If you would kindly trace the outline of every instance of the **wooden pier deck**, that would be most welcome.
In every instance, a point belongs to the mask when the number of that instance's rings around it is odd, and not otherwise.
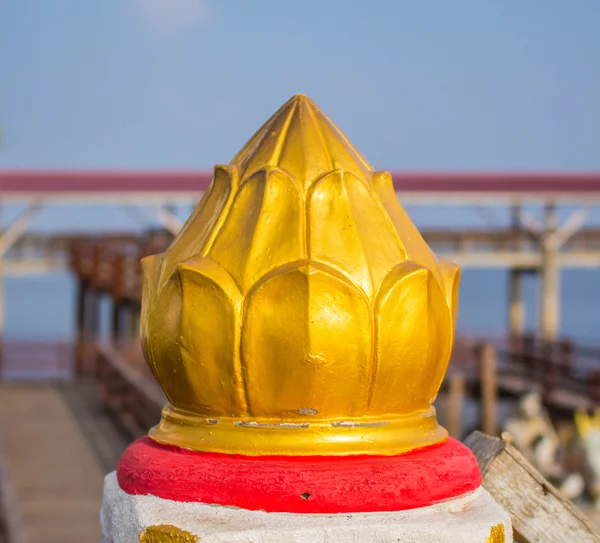
[[[85,398],[89,396],[66,386],[30,385],[3,385],[0,389],[0,437],[3,447],[5,473],[9,475],[4,487],[9,486],[15,503],[9,504],[12,514],[12,541],[26,543],[97,543],[101,538],[99,519],[104,474],[110,469],[126,443],[126,438],[121,438],[94,413],[90,414]]]

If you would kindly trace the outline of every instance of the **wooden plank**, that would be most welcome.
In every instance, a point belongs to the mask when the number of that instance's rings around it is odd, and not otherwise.
[[[483,476],[483,486],[499,504],[507,510],[511,518],[516,540],[522,543],[600,543],[600,530],[570,501],[555,488],[528,462],[518,450],[507,441],[486,435],[480,432],[473,432],[464,443],[475,453]]]
[[[0,440],[0,540],[9,543],[25,543],[24,532],[19,508],[17,502],[11,477],[5,464],[5,453]]]
[[[0,432],[4,447],[4,459],[11,478],[26,543],[79,543],[99,541],[102,536],[97,516],[101,506],[104,471],[98,462],[93,450],[80,429],[69,408],[56,388],[36,385],[1,387],[0,392]]]
[[[489,434],[497,434],[497,368],[496,351],[493,345],[489,344],[484,344],[481,350],[481,375],[480,379],[482,402],[482,426],[484,431]]]

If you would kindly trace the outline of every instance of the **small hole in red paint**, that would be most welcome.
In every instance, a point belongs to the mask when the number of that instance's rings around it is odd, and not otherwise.
[[[310,493],[306,492],[302,494],[301,495],[302,498],[307,500],[310,499],[311,495]]]

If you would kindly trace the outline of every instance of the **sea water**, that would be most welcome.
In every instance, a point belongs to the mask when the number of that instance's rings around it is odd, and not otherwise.
[[[58,272],[40,276],[4,277],[5,308],[5,340],[68,341],[74,337],[76,309],[76,281],[69,272]],[[464,335],[500,335],[506,330],[508,302],[508,273],[504,270],[476,270],[464,269],[462,275],[459,303],[458,333]],[[600,345],[600,270],[566,270],[561,273],[561,335],[576,339],[585,344]],[[526,323],[528,331],[535,331],[538,313],[537,292],[539,285],[535,276],[524,276],[524,297],[526,305]],[[101,320],[105,332],[108,328],[110,302],[105,300],[101,308]]]

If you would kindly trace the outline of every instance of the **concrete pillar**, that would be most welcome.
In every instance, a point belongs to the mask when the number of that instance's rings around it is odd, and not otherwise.
[[[111,338],[114,343],[118,342],[120,338],[122,325],[121,327],[124,305],[119,301],[112,299],[111,330]]]
[[[88,289],[86,302],[87,308],[87,341],[96,341],[99,337],[100,315],[100,293],[94,288]]]
[[[79,351],[79,356],[77,362],[77,373],[80,377],[96,363],[90,358],[92,351],[89,346],[98,339],[99,335],[100,313],[99,293],[93,288],[86,283],[82,288],[81,295],[81,304],[82,317],[81,324],[82,328],[81,335],[81,341]]]
[[[415,542],[462,543],[513,542],[510,516],[496,504],[483,487],[456,499],[414,510],[345,514],[303,514],[273,513],[195,502],[184,503],[149,495],[133,495],[121,490],[115,472],[106,476],[101,521],[105,538],[102,543],[200,542],[205,543],[308,543],[336,542],[341,543],[382,543]]]
[[[545,207],[545,231],[542,243],[542,264],[539,293],[540,321],[540,336],[546,341],[553,341],[557,339],[560,328],[560,272],[558,262],[558,255],[559,251],[552,242],[552,235],[557,231],[556,206],[552,203]]]
[[[523,270],[515,268],[510,270],[509,275],[509,309],[508,313],[509,323],[509,331],[512,338],[523,336],[525,329],[525,305],[523,299],[523,290],[522,286]],[[511,207],[511,226],[514,234],[518,234],[522,231],[521,216],[521,208],[518,204]],[[522,250],[521,244],[518,241],[514,249],[518,252]]]
[[[76,318],[76,332],[77,336],[76,355],[75,363],[77,376],[83,374],[83,366],[85,354],[85,343],[86,339],[85,335],[86,315],[86,304],[87,282],[83,277],[79,277],[77,284]]]

